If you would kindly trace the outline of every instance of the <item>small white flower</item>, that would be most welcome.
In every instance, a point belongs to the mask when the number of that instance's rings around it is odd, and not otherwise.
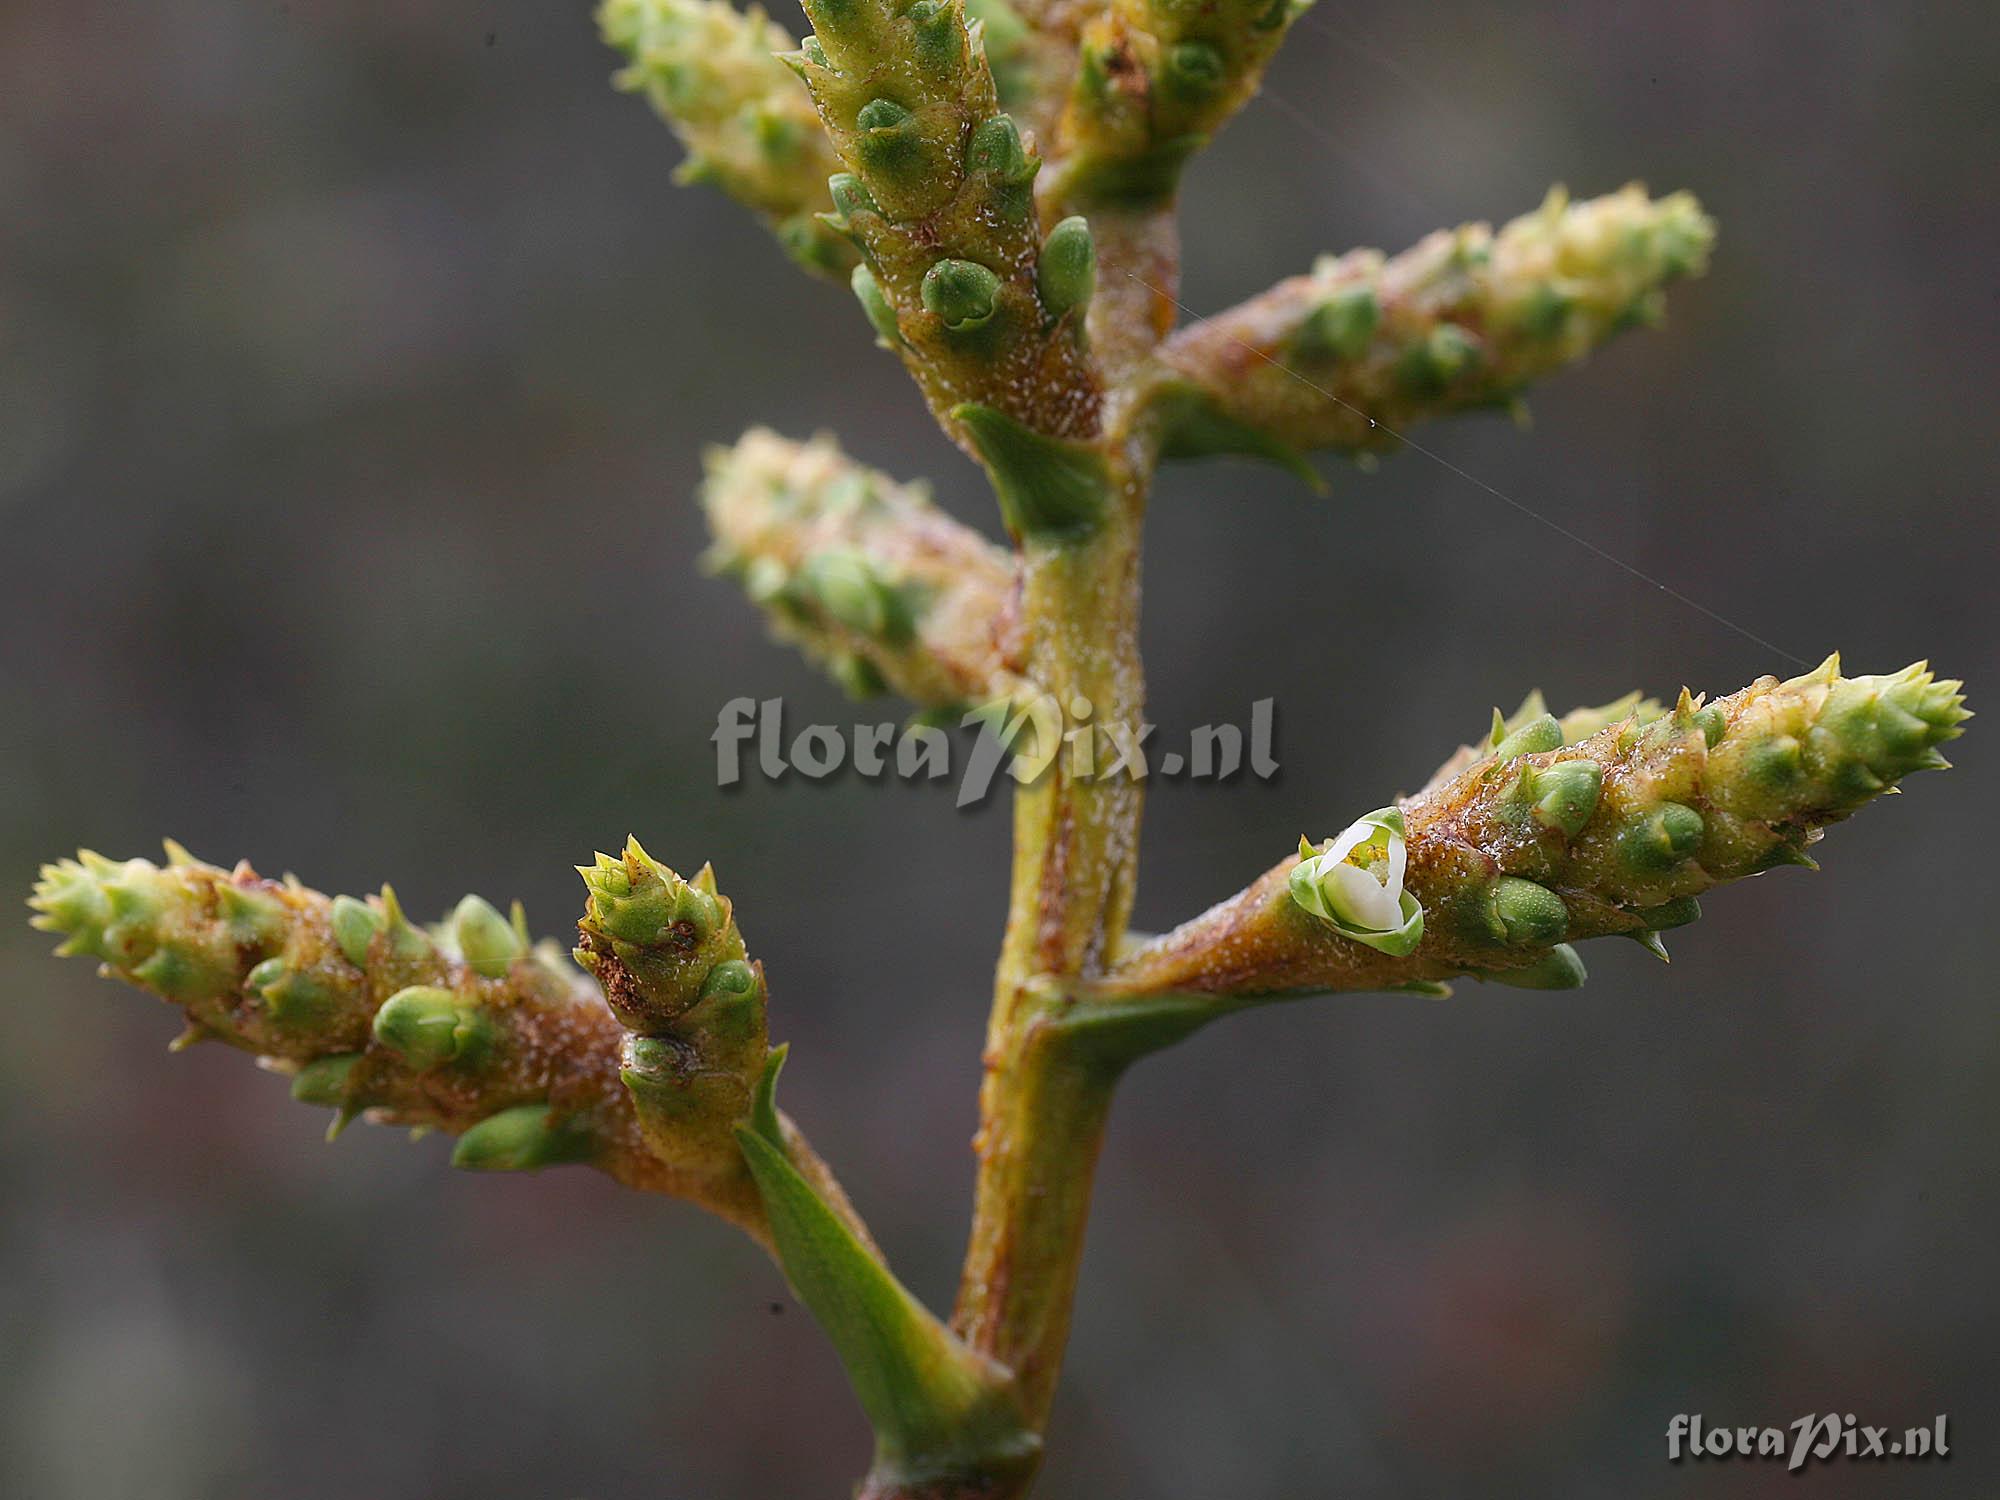
[[[1299,862],[1290,875],[1291,898],[1306,911],[1336,927],[1344,936],[1397,957],[1413,951],[1423,936],[1422,905],[1404,887],[1408,856],[1404,821],[1400,809],[1390,806],[1360,817],[1320,852],[1302,837]]]

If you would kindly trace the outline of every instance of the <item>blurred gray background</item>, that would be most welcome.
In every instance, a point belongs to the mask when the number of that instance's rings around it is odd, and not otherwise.
[[[819,426],[987,526],[990,503],[844,294],[804,280],[729,202],[667,182],[678,149],[640,103],[614,94],[584,6],[517,0],[27,4],[0,26],[0,884],[24,896],[37,863],[78,846],[150,855],[160,834],[350,892],[390,879],[425,914],[475,888],[565,935],[580,901],[571,865],[633,830],[676,865],[713,857],[772,976],[788,1094],[915,1287],[947,1302],[968,1205],[977,1051],[1004,898],[1005,810],[959,816],[937,789],[790,781],[717,794],[707,738],[723,700],[748,692],[846,723],[853,711],[695,563],[700,448],[760,421],[801,437]],[[1993,756],[1981,720],[1940,776],[1833,833],[1822,874],[1786,871],[1719,896],[1664,969],[1631,945],[1596,945],[1581,994],[1348,999],[1243,1017],[1139,1069],[1114,1120],[1044,1493],[1052,1498],[1995,1494],[1999,1479]],[[1187,188],[1187,303],[1211,311],[1330,251],[1530,209],[1548,185],[1694,187],[1723,225],[1712,277],[1678,292],[1665,333],[1633,337],[1538,392],[1531,435],[1489,418],[1422,434],[1449,461],[1799,657],[1882,671],[1930,654],[1986,705],[2000,676],[1994,624],[1996,17],[1978,6],[1322,4]],[[357,1127],[332,1149],[279,1082],[219,1048],[167,1058],[168,1009],[94,977],[11,917],[0,934],[0,1492],[43,1500],[834,1497],[864,1465],[867,1439],[830,1355],[765,1261],[718,1223],[580,1172],[501,1180],[450,1173],[439,1145]],[[1167,475],[1154,506],[1145,643],[1163,735],[1278,698],[1280,779],[1155,794],[1138,923],[1164,927],[1401,786],[1537,683],[1561,706],[1643,687],[1728,689],[1789,664],[1412,453],[1315,500],[1273,472],[1204,466]],[[1674,1412],[1760,1425],[1829,1409],[1899,1426],[1950,1412],[1959,1451],[1946,1466],[1668,1466],[1662,1434]]]

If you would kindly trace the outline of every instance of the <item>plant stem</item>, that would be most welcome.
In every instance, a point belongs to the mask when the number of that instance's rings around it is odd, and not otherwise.
[[[1118,1070],[1050,1018],[1066,977],[1097,972],[1128,919],[1135,881],[1142,784],[1122,771],[1092,776],[1067,744],[1041,777],[1017,793],[1012,896],[985,1055],[974,1223],[953,1326],[972,1346],[1014,1369],[1029,1421],[1038,1431],[1045,1422],[1068,1332],[1097,1153]],[[1104,526],[1086,541],[1061,547],[1030,543],[1025,552],[1023,615],[1029,631],[1028,678],[1060,703],[1073,733],[1140,725],[1144,685],[1138,660],[1139,534],[1150,455],[1135,452],[1113,460],[1113,495]],[[1101,769],[1116,758],[1109,733],[1094,734],[1094,764]]]

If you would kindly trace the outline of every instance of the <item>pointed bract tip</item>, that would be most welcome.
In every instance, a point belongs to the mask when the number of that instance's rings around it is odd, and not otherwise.
[[[1636,943],[1662,962],[1667,963],[1671,962],[1669,953],[1659,933],[1653,930],[1645,929],[1626,934]]]

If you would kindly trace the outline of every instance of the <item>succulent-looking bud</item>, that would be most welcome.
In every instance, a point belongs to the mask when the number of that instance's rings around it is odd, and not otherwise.
[[[1554,716],[1543,712],[1510,732],[1504,719],[1496,707],[1492,733],[1492,757],[1499,761],[1508,761],[1524,755],[1539,753],[1561,747],[1564,742],[1563,730]]]
[[[995,179],[1010,186],[1019,186],[1031,181],[1040,167],[1040,159],[1028,157],[1017,123],[1008,114],[997,114],[983,121],[974,128],[967,145],[966,162],[968,171],[982,171],[992,174]]]
[[[867,637],[893,645],[908,642],[915,628],[909,602],[881,573],[866,555],[848,548],[815,553],[801,570],[800,583],[836,621]]]
[[[1037,285],[1044,305],[1051,314],[1059,317],[1070,311],[1087,305],[1094,293],[1096,280],[1096,258],[1094,242],[1087,220],[1080,216],[1071,216],[1054,225],[1043,244],[1037,267]]]
[[[1291,341],[1291,351],[1299,360],[1312,361],[1359,359],[1368,350],[1380,319],[1380,304],[1373,290],[1365,286],[1344,288],[1329,295],[1308,312]]]
[[[491,1028],[480,1009],[454,992],[435,986],[418,985],[404,988],[389,998],[375,1015],[371,1031],[375,1040],[399,1054],[406,1063],[420,1071],[472,1057],[491,1041]]]
[[[244,987],[256,997],[265,1014],[273,1024],[287,1028],[323,1026],[338,1005],[337,997],[327,984],[292,965],[283,956],[274,956],[255,965],[246,976]]]
[[[1203,99],[1221,87],[1227,76],[1227,65],[1220,51],[1213,44],[1203,41],[1187,41],[1172,46],[1166,55],[1165,77],[1169,86],[1188,99]]]
[[[887,98],[876,98],[862,107],[856,117],[856,128],[866,131],[891,131],[899,128],[912,120],[911,112],[896,102]]]
[[[1503,875],[1493,882],[1489,896],[1489,928],[1494,939],[1516,946],[1549,946],[1561,941],[1568,929],[1569,917],[1566,905],[1556,893],[1532,881]]]
[[[651,858],[635,839],[629,839],[622,858],[599,853],[593,866],[578,868],[590,893],[585,913],[579,924],[583,944],[575,951],[578,962],[597,975],[612,1006],[628,1027],[643,1034],[660,1034],[670,1029],[697,999],[702,985],[717,964],[746,955],[726,902]]]
[[[524,1104],[498,1112],[468,1129],[458,1140],[450,1158],[453,1166],[474,1171],[531,1170],[585,1160],[593,1153],[592,1134],[573,1123],[559,1118],[548,1104]]]
[[[290,1092],[295,1101],[321,1107],[338,1108],[346,1105],[348,1088],[356,1066],[362,1059],[359,1053],[322,1057],[304,1065],[293,1077]]]
[[[1533,798],[1531,816],[1542,826],[1560,831],[1567,837],[1576,837],[1594,814],[1601,790],[1602,768],[1593,760],[1579,758],[1555,763],[1543,768],[1524,771],[1524,785]]]
[[[1343,936],[1394,956],[1411,953],[1421,940],[1424,928],[1423,907],[1403,886],[1408,857],[1402,811],[1389,806],[1358,819],[1320,851],[1302,837],[1300,849],[1301,858],[1290,874],[1291,899],[1302,909],[1335,927]]]
[[[595,868],[582,869],[590,894],[576,957],[599,978],[612,1009],[632,1033],[622,1048],[619,1076],[637,1114],[640,1131],[655,1159],[682,1176],[740,1185],[744,1170],[733,1132],[750,1110],[754,1087],[769,1057],[764,983],[760,967],[746,959],[742,941],[708,866],[685,882],[629,840],[623,861],[599,854]]]
[[[366,966],[373,940],[387,925],[386,917],[357,898],[340,894],[333,898],[330,910],[330,924],[337,943],[348,962],[358,969]]]
[[[505,918],[490,904],[476,895],[468,894],[458,905],[449,924],[452,939],[461,957],[481,977],[491,979],[503,978],[513,962],[527,953],[529,945],[525,931]]]
[[[1705,823],[1698,811],[1677,802],[1666,801],[1648,811],[1618,836],[1621,856],[1635,869],[1650,872],[1666,871],[1691,855],[1700,847]]]
[[[922,278],[920,294],[924,307],[953,331],[969,331],[982,327],[994,313],[1001,284],[997,274],[979,262],[947,258],[933,264]]]
[[[1406,349],[1399,366],[1400,377],[1411,393],[1428,398],[1440,396],[1464,374],[1475,367],[1480,356],[1480,344],[1468,331],[1449,322],[1432,329],[1419,341]]]
[[[1475,976],[1484,980],[1516,988],[1544,990],[1566,990],[1578,988],[1586,981],[1587,971],[1576,949],[1567,943],[1559,943],[1533,963],[1522,967],[1484,972]]]

